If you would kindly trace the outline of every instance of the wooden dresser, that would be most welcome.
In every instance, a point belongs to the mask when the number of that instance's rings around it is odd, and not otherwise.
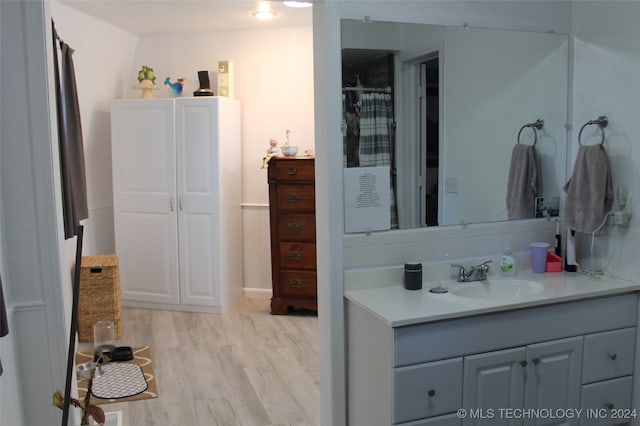
[[[271,300],[271,314],[287,314],[289,308],[298,309],[302,308],[317,311],[316,244],[314,159],[310,157],[301,158],[275,157],[269,161],[268,174],[270,214],[271,249],[273,296]]]

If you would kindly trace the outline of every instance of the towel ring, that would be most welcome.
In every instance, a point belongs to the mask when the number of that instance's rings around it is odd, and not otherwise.
[[[594,124],[597,124],[600,129],[602,134],[602,138],[600,144],[601,145],[603,145],[605,140],[605,134],[604,129],[608,124],[608,120],[606,116],[600,116],[595,120],[591,120],[584,124],[580,130],[578,136],[578,142],[580,146],[582,146],[581,137],[582,132],[586,126]]]
[[[543,125],[544,125],[544,121],[540,119],[538,119],[533,123],[528,123],[522,126],[519,131],[518,133],[517,140],[517,144],[520,144],[520,137],[523,130],[528,127],[532,129],[534,133],[534,142],[532,146],[536,147],[535,146],[537,142],[537,133],[536,129],[542,129]]]

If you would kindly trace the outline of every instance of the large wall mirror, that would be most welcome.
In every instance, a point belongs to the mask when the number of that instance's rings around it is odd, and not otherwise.
[[[370,155],[384,149],[391,176],[391,228],[407,228],[475,223],[508,220],[506,197],[512,153],[516,144],[533,145],[537,154],[538,196],[547,200],[562,199],[565,180],[568,65],[568,36],[559,34],[540,33],[403,23],[342,20],[343,116],[344,166],[350,168],[371,165]],[[382,119],[363,125],[364,116],[371,113],[365,103],[370,94],[376,100],[373,114]],[[383,139],[388,138],[388,148],[377,146],[376,127],[382,128]],[[532,125],[538,120],[544,123],[539,128]],[[535,206],[531,206],[531,217],[535,217]]]

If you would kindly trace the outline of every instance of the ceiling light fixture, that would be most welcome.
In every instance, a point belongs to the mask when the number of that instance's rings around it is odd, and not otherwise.
[[[282,2],[286,7],[302,8],[310,7],[314,4],[310,1],[296,0],[286,0]]]
[[[253,16],[261,20],[266,20],[271,19],[276,16],[276,12],[274,12],[271,8],[270,4],[267,2],[263,1],[259,3],[258,9],[257,11],[252,13],[252,17]]]

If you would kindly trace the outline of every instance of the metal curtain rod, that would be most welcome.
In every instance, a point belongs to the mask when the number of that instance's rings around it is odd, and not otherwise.
[[[344,87],[342,92],[347,91],[363,91],[380,92],[391,93],[391,90],[392,91],[390,87],[382,88],[377,88],[357,87]]]

